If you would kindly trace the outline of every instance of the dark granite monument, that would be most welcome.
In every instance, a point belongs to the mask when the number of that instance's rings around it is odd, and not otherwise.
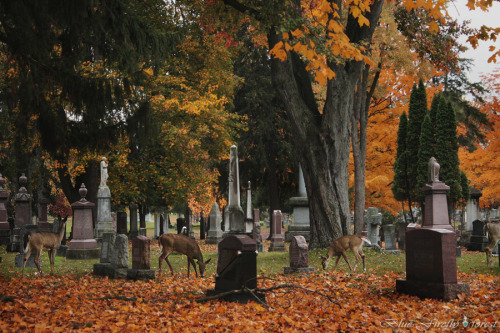
[[[472,234],[470,238],[470,242],[467,246],[468,251],[479,251],[483,252],[485,251],[485,247],[488,243],[487,236],[486,238],[484,227],[484,222],[479,220],[476,220],[472,222],[473,229],[472,230]]]

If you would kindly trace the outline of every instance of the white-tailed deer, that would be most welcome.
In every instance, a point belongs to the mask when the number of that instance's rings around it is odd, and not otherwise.
[[[188,278],[190,274],[190,265],[194,266],[193,267],[197,278],[198,275],[194,260],[195,258],[198,264],[201,278],[204,276],[206,265],[210,262],[211,258],[205,262],[203,260],[203,256],[198,244],[195,240],[181,234],[162,234],[158,239],[160,247],[162,247],[162,252],[159,258],[159,273],[161,276],[162,261],[165,260],[169,267],[172,275],[174,275],[172,266],[167,257],[173,252],[176,252],[187,256],[188,264]]]
[[[333,241],[330,246],[326,257],[321,256],[323,269],[326,270],[331,259],[335,256],[337,256],[334,269],[335,270],[342,255],[352,272],[353,269],[347,259],[346,251],[350,249],[354,253],[356,260],[354,270],[356,270],[360,258],[362,259],[363,267],[363,271],[366,272],[365,261],[365,256],[362,250],[363,244],[365,242],[371,246],[371,242],[364,236],[352,235],[347,235]]]
[[[59,232],[45,232],[35,231],[29,232],[24,235],[24,242],[26,246],[24,250],[25,255],[24,256],[22,276],[24,279],[25,267],[28,259],[33,251],[35,252],[35,256],[34,261],[41,276],[43,276],[39,261],[42,250],[48,251],[49,258],[50,262],[51,272],[50,274],[53,275],[54,264],[55,260],[56,251],[60,246],[64,235],[66,222],[67,222],[67,217],[62,220],[62,224],[59,227]]]
[[[487,266],[492,266],[493,262],[492,261],[492,253],[493,249],[497,243],[500,239],[500,221],[496,221],[494,222],[487,222],[485,225],[485,232],[488,234],[489,242],[485,248],[487,262]]]

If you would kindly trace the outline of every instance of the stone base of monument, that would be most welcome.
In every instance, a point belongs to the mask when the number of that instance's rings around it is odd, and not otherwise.
[[[313,267],[284,267],[284,274],[304,273],[311,273],[315,271],[315,268]]]
[[[100,257],[100,248],[88,249],[74,249],[68,248],[66,252],[66,259],[99,259]]]
[[[483,252],[485,251],[485,247],[488,243],[487,238],[486,236],[480,236],[472,235],[470,239],[470,243],[466,246],[469,251],[478,251]]]
[[[128,269],[127,272],[127,279],[130,279],[135,281],[140,280],[144,280],[142,281],[149,280],[155,280],[156,278],[156,271],[152,269]]]
[[[212,297],[226,301],[232,302],[236,302],[241,304],[245,304],[251,301],[259,303],[259,302],[266,303],[265,294],[256,292],[251,293],[242,291],[235,293],[232,291],[224,292],[226,291],[218,291],[214,289],[208,289],[206,293],[206,297]]]
[[[282,242],[272,242],[269,247],[268,250],[268,252],[285,252],[287,251],[284,243]]]
[[[93,265],[93,271],[94,275],[101,276],[107,276],[111,268],[111,263],[97,263]]]
[[[207,236],[205,242],[207,244],[218,244],[223,238],[223,232],[220,230],[218,230],[214,231],[210,230],[207,232]]]
[[[69,246],[65,245],[61,245],[56,251],[56,256],[62,257],[66,257],[67,249],[68,251]]]
[[[18,267],[23,267],[24,255],[25,257],[24,253],[20,253],[15,256],[15,266]],[[31,254],[27,261],[26,266],[26,267],[35,268],[36,266],[34,259],[36,254],[32,253]],[[41,262],[41,255],[39,259],[39,265]]]
[[[295,236],[303,236],[306,240],[308,243],[310,240],[310,226],[290,225],[288,226],[288,230],[289,231],[285,232],[285,242],[291,242],[292,238]]]
[[[122,278],[123,279],[127,279],[128,269],[127,267],[123,268],[119,268],[113,267],[110,263],[110,266],[106,268],[106,274],[109,278],[118,279]]]
[[[383,253],[386,253],[396,255],[400,255],[401,253],[401,251],[399,250],[383,250]]]
[[[449,284],[443,283],[435,283],[418,281],[400,280],[396,280],[396,292],[402,293],[423,298],[428,298],[441,299],[447,301],[453,300],[458,298],[458,295],[463,294],[470,296],[470,289],[469,284],[459,283],[453,283]]]

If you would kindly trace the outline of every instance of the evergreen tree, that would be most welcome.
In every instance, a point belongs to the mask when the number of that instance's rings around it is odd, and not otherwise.
[[[416,201],[418,188],[417,184],[418,170],[418,155],[421,127],[422,129],[422,123],[427,113],[427,103],[425,87],[421,78],[418,87],[414,84],[410,98],[408,120],[407,141],[406,145],[407,163],[407,172],[409,184],[409,199],[410,203]]]
[[[394,166],[394,177],[393,184],[391,189],[396,200],[400,201],[404,201],[409,199],[408,187],[406,151],[407,131],[408,122],[407,117],[405,111],[400,117],[399,126],[397,136],[397,151],[396,158]]]
[[[424,195],[421,189],[428,181],[428,166],[429,160],[434,154],[434,133],[432,124],[430,116],[426,115],[422,124],[419,143],[417,176],[416,191],[417,195],[416,199],[422,203],[424,199]]]
[[[437,161],[440,165],[440,180],[446,183],[450,188],[448,196],[454,203],[462,197],[460,182],[460,176],[458,152],[458,144],[456,127],[457,123],[454,110],[452,104],[449,102],[445,102],[438,110],[436,128],[436,137],[435,156]]]

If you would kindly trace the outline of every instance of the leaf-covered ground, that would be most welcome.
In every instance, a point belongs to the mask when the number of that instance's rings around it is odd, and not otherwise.
[[[259,275],[258,287],[263,288],[284,284],[291,284],[317,291],[318,293],[296,288],[283,289],[265,293],[268,307],[257,302],[241,304],[217,300],[200,303],[195,300],[204,296],[207,289],[214,288],[214,277],[187,279],[183,273],[147,282],[101,278],[90,274],[78,277],[69,275],[39,276],[31,274],[24,279],[0,277],[0,294],[10,296],[0,301],[0,331],[60,332],[77,331],[106,332],[133,331],[164,332],[281,332],[286,331],[325,332],[337,331],[378,332],[384,330],[390,332],[464,330],[463,321],[467,318],[467,330],[489,332],[498,331],[500,316],[499,280],[497,276],[459,273],[459,282],[470,283],[471,295],[449,302],[426,299],[397,294],[395,290],[395,279],[404,278],[404,274],[389,273],[384,275],[338,272],[319,272],[307,275],[288,275],[278,274],[268,278]],[[327,294],[328,298],[317,293]]]

